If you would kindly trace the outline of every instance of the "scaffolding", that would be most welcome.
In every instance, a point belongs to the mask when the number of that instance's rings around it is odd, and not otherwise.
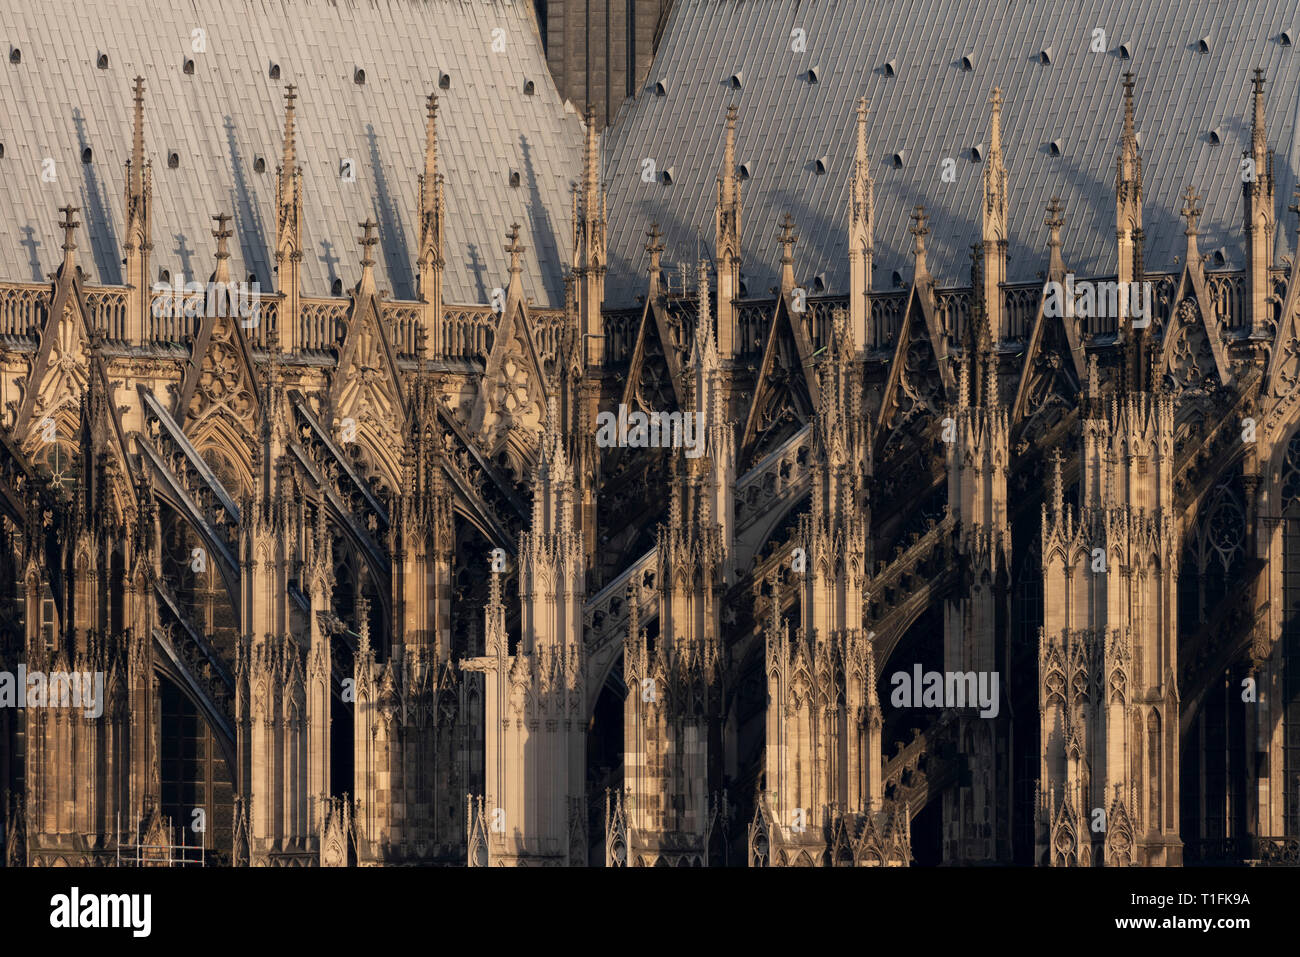
[[[197,845],[191,845],[186,842],[187,828],[179,828],[180,840],[177,844],[171,827],[157,822],[142,839],[138,823],[131,842],[124,842],[121,835],[119,814],[116,818],[116,867],[206,867],[206,852],[201,839]]]

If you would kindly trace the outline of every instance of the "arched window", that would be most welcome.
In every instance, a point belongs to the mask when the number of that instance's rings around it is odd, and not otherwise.
[[[1161,784],[1162,762],[1162,744],[1160,718],[1153,708],[1148,715],[1147,733],[1148,737],[1148,779],[1150,783],[1148,821],[1148,826],[1155,831],[1161,827],[1161,805],[1162,789]]]
[[[1231,665],[1211,681],[1184,739],[1181,755],[1181,829],[1190,851],[1197,838],[1205,841],[1204,848],[1213,854],[1214,842],[1244,833],[1246,798],[1244,786],[1247,746],[1244,729],[1246,707],[1232,688],[1241,688],[1236,665]],[[1226,604],[1239,600],[1246,557],[1245,496],[1239,473],[1223,477],[1211,492],[1197,522],[1187,533],[1178,583],[1180,641],[1197,643],[1208,629],[1214,629]]]
[[[1222,479],[1212,493],[1201,519],[1187,537],[1179,583],[1179,615],[1183,633],[1191,633],[1198,622],[1203,622],[1229,593],[1232,580],[1240,571],[1245,559],[1246,518],[1239,476],[1234,475]]]
[[[42,586],[39,615],[39,620],[41,640],[45,649],[52,652],[56,649],[58,634],[58,619],[56,605],[52,592],[48,584]]]
[[[1284,833],[1288,836],[1300,836],[1300,696],[1300,430],[1290,440],[1283,469],[1281,503],[1283,520],[1282,655],[1283,727],[1283,797]]]

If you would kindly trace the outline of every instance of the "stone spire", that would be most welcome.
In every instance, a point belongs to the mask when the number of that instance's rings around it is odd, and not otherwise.
[[[302,237],[302,169],[297,163],[294,122],[295,85],[286,86],[284,138],[282,162],[277,171],[276,207],[276,290],[281,299],[277,324],[281,349],[292,353],[297,347],[301,289]]]
[[[857,109],[855,157],[850,190],[849,221],[850,298],[849,305],[849,321],[856,351],[863,351],[867,346],[867,324],[870,311],[868,297],[871,289],[874,258],[874,183],[870,174],[866,132],[867,128],[868,102],[864,96],[858,100]]]
[[[125,236],[126,282],[129,288],[127,306],[127,337],[129,342],[142,343],[147,335],[150,325],[149,313],[151,304],[149,270],[150,253],[153,247],[151,239],[151,165],[146,162],[144,148],[144,79],[138,75],[135,79],[132,155],[127,164],[124,205],[125,217]]]
[[[1258,68],[1254,70],[1251,150],[1244,156],[1242,177],[1247,261],[1247,274],[1252,335],[1263,335],[1267,328],[1270,288],[1269,270],[1273,261],[1276,224],[1273,160],[1272,152],[1267,149],[1266,114],[1264,95],[1264,71]]]
[[[437,95],[430,93],[427,102],[425,168],[419,179],[419,209],[420,237],[418,266],[420,295],[422,303],[423,326],[426,334],[423,341],[424,358],[431,358],[444,353],[442,319],[444,258],[443,253],[443,225],[445,209],[442,177],[438,170],[437,123]]]
[[[727,109],[723,167],[718,178],[718,197],[715,213],[715,244],[718,279],[718,324],[719,350],[724,357],[734,357],[739,345],[734,302],[740,295],[741,237],[741,188],[737,177],[736,138],[737,106],[733,104]]]
[[[1001,285],[1006,281],[1008,233],[1008,192],[1007,173],[1003,158],[1001,123],[1002,97],[1000,89],[995,87],[989,99],[991,109],[990,150],[983,177],[983,195],[982,223],[984,302],[991,338],[996,344],[1003,332]]]
[[[698,296],[697,315],[693,362],[697,363],[697,372],[702,372],[718,366],[718,353],[710,311],[709,266],[706,260],[701,259],[698,264],[698,279],[697,292]]]
[[[1135,128],[1133,99],[1134,81],[1132,72],[1124,72],[1124,115],[1120,154],[1117,159],[1116,190],[1116,225],[1118,246],[1117,269],[1121,289],[1129,288],[1124,283],[1135,281],[1135,259],[1139,254],[1138,245],[1142,224],[1142,162]],[[1127,300],[1122,295],[1119,299],[1122,313]]]
[[[603,366],[605,359],[605,338],[602,313],[607,265],[606,225],[607,221],[605,193],[601,185],[599,135],[591,107],[587,110],[584,150],[584,164],[580,202],[575,201],[573,268],[577,283],[578,328],[584,345],[585,362],[593,366]]]

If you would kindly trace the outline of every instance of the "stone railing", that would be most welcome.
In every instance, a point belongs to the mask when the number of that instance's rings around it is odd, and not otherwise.
[[[741,354],[760,353],[765,344],[767,332],[775,306],[775,300],[748,300],[737,303],[737,349]]]
[[[643,308],[606,312],[603,317],[606,341],[605,345],[607,361],[616,364],[624,363],[630,361],[639,329]]]
[[[350,303],[345,299],[314,299],[302,298],[300,302],[299,329],[299,346],[304,349],[325,350],[332,348],[342,339],[348,310]]]
[[[951,342],[960,343],[964,340],[966,326],[970,319],[971,303],[971,292],[969,288],[947,288],[935,290],[937,319],[939,328],[945,331]]]
[[[51,304],[52,290],[49,284],[13,284],[0,288],[0,335],[27,337],[36,337],[47,321]]]
[[[1247,300],[1247,278],[1244,273],[1234,272],[1232,273],[1207,273],[1207,284],[1222,328],[1232,330],[1246,328],[1250,325],[1249,306]]]
[[[498,318],[489,305],[451,304],[444,307],[444,349],[448,356],[484,360],[490,353]],[[53,286],[41,283],[0,283],[0,335],[35,338],[47,319]],[[350,299],[303,297],[297,338],[300,348],[321,351],[333,349],[343,338]],[[151,292],[145,341],[185,343],[196,333],[203,308],[203,292],[187,293],[180,308],[152,308],[160,297],[172,294]],[[1249,328],[1248,278],[1244,272],[1207,272],[1207,283],[1224,329],[1236,332]],[[868,349],[890,351],[901,328],[908,289],[874,292],[869,296]],[[1021,340],[1029,335],[1042,297],[1042,282],[1003,285],[1004,340]],[[94,324],[110,342],[127,340],[127,287],[87,288],[86,298]],[[776,302],[774,298],[737,300],[737,344],[740,354],[759,355],[764,347]],[[404,358],[415,355],[419,345],[420,303],[395,299],[382,307],[396,353]],[[618,364],[631,358],[642,309],[613,310],[605,314],[607,360]],[[961,287],[935,289],[939,322],[953,343],[960,343],[970,312],[970,289]],[[809,296],[802,321],[814,350],[826,346],[835,310],[848,307],[845,296]],[[555,359],[564,322],[563,309],[530,308],[540,350],[547,361]],[[1179,275],[1151,272],[1146,278],[1154,284],[1155,327],[1163,329],[1176,304],[1172,301]],[[262,348],[272,330],[284,339],[276,321],[280,295],[266,290],[261,295],[260,324],[245,330],[253,344]],[[1092,316],[1081,319],[1084,338],[1116,334],[1115,317]],[[675,317],[694,312],[694,298],[679,293],[666,301]],[[1286,292],[1286,270],[1273,270],[1271,296],[1279,302]],[[1115,277],[1086,277],[1096,282],[1113,282]]]
[[[444,311],[444,350],[447,355],[462,358],[474,358],[485,359],[490,353],[494,340],[497,317],[490,307],[473,305],[447,306]]]
[[[417,302],[407,301],[391,301],[383,303],[381,310],[381,316],[384,326],[389,332],[391,346],[396,356],[403,357],[412,357],[417,355],[419,350],[419,339],[421,304]]]
[[[1043,283],[1037,282],[1026,284],[1004,285],[1002,289],[1003,305],[1003,338],[1013,340],[1026,339],[1031,334],[1043,294]]]
[[[91,323],[93,328],[100,330],[106,339],[116,341],[124,341],[127,337],[127,290],[123,288],[95,288],[86,292],[86,305],[91,314]]]

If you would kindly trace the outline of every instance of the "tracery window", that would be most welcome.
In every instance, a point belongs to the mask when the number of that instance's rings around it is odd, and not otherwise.
[[[1189,633],[1213,611],[1229,592],[1230,583],[1240,571],[1245,559],[1246,516],[1239,476],[1231,476],[1220,481],[1212,493],[1202,518],[1187,535],[1179,581],[1179,617],[1184,633]]]
[[[1182,788],[1180,794],[1184,840],[1206,842],[1201,846],[1212,855],[1217,842],[1243,834],[1246,800],[1243,782],[1247,748],[1243,724],[1245,707],[1232,689],[1240,684],[1233,666],[1212,679],[1184,741],[1181,757]],[[1246,558],[1246,534],[1245,497],[1239,474],[1222,478],[1210,493],[1195,525],[1187,531],[1178,580],[1178,606],[1180,641],[1190,649],[1223,609],[1225,601],[1237,601]]]
[[[40,605],[40,633],[45,650],[53,652],[57,646],[58,628],[58,619],[55,601],[49,584],[42,585]]]
[[[1300,836],[1300,430],[1290,439],[1283,471],[1281,503],[1283,519],[1282,657],[1283,725],[1283,798],[1284,834],[1289,837]]]

